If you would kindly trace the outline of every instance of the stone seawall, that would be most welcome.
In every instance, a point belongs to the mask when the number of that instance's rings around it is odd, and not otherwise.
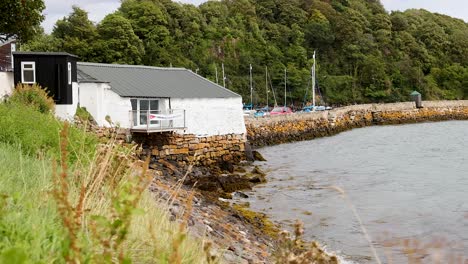
[[[202,137],[198,137],[194,135],[182,135],[174,133],[154,133],[152,134],[133,134],[132,137],[135,142],[142,145],[144,153],[151,156],[152,161],[164,160],[177,162],[179,166],[184,166],[190,164],[197,166],[208,166],[225,163],[237,163],[245,158],[245,140],[243,135],[232,134],[215,136]]]
[[[183,168],[188,165],[201,166],[222,165],[238,163],[246,158],[245,151],[245,135],[233,134],[201,137],[193,135],[186,135],[169,132],[153,133],[149,134],[145,133],[132,133],[129,129],[114,127],[101,127],[79,119],[75,119],[75,124],[89,132],[95,134],[100,140],[105,141],[112,138],[116,140],[118,144],[141,145],[143,157],[151,156],[151,163],[158,163],[161,159],[178,165]]]
[[[468,100],[462,101],[427,101],[423,102],[423,108],[416,108],[414,102],[410,102],[386,104],[376,104],[356,105],[339,108],[329,111],[306,113],[298,113],[291,115],[260,118],[246,118],[247,138],[251,145],[258,147],[297,141],[315,139],[313,138],[328,136],[354,128],[363,127],[373,125],[398,124],[432,121],[453,120],[468,120]]]

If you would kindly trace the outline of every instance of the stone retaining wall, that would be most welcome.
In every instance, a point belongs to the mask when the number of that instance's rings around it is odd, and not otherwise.
[[[302,140],[309,140],[314,138],[333,135],[340,132],[354,128],[375,125],[398,124],[431,121],[450,120],[468,120],[468,100],[462,101],[427,101],[423,102],[423,108],[419,109],[415,108],[414,102],[410,102],[386,104],[376,104],[356,105],[339,108],[329,111],[306,113],[298,113],[291,115],[260,118],[246,118],[247,138],[251,145],[258,147]]]
[[[168,161],[173,161],[177,163],[182,167],[186,165],[205,166],[227,163],[236,164],[240,161],[245,160],[245,135],[233,134],[203,137],[198,137],[194,135],[183,135],[170,132],[154,133],[150,134],[142,133],[131,133],[129,129],[121,128],[100,127],[95,124],[86,123],[76,118],[75,124],[92,133],[102,140],[114,139],[120,144],[138,144],[142,146],[144,156],[151,155],[152,164],[162,159]]]
[[[161,159],[177,162],[181,166],[192,164],[196,166],[208,166],[225,163],[237,163],[245,158],[245,140],[243,135],[232,134],[206,137],[198,137],[194,135],[182,135],[174,133],[162,133],[142,134],[133,134],[133,139],[136,143],[141,144],[146,155],[151,155],[152,161],[157,161]]]

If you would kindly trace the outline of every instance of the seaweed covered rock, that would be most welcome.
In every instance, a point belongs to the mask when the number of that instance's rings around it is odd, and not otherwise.
[[[257,151],[252,151],[253,157],[255,161],[266,161],[266,160],[262,155],[262,154]]]

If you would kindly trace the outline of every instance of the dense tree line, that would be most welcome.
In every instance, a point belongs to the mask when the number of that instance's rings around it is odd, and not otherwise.
[[[4,41],[13,37],[20,41],[28,41],[40,30],[40,24],[45,17],[41,14],[45,7],[43,0],[29,0],[25,1],[11,0],[0,0],[0,41]]]
[[[266,99],[265,78],[265,65],[269,70],[269,81],[274,89],[279,102],[283,102],[284,69],[287,69],[288,104],[294,101],[297,105],[303,102],[308,86],[310,90],[310,73],[312,53],[317,50],[317,83],[328,104],[405,101],[411,91],[416,90],[423,94],[424,99],[468,99],[468,24],[461,20],[423,10],[387,13],[379,0],[233,0],[209,1],[197,7],[165,0],[123,0],[119,9],[96,25],[89,20],[86,11],[75,6],[70,15],[56,22],[52,35],[40,34],[22,48],[40,51],[66,51],[80,56],[83,61],[186,67],[214,81],[218,70],[218,82],[222,84],[221,65],[224,64],[226,75],[226,87],[241,94],[248,102],[250,97],[249,78],[249,64],[253,65],[254,104],[264,104]]]

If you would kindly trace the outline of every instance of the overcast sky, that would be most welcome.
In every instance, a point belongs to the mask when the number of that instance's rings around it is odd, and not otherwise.
[[[44,0],[46,5],[45,14],[45,20],[42,24],[46,32],[50,33],[56,21],[71,13],[71,5],[76,5],[89,12],[89,17],[91,21],[98,22],[106,15],[116,10],[120,5],[120,0]],[[444,14],[463,19],[468,22],[468,0],[381,0],[381,1],[387,10],[405,10],[409,8],[423,8],[430,11]],[[197,5],[207,0],[178,0],[178,2],[189,3]]]

